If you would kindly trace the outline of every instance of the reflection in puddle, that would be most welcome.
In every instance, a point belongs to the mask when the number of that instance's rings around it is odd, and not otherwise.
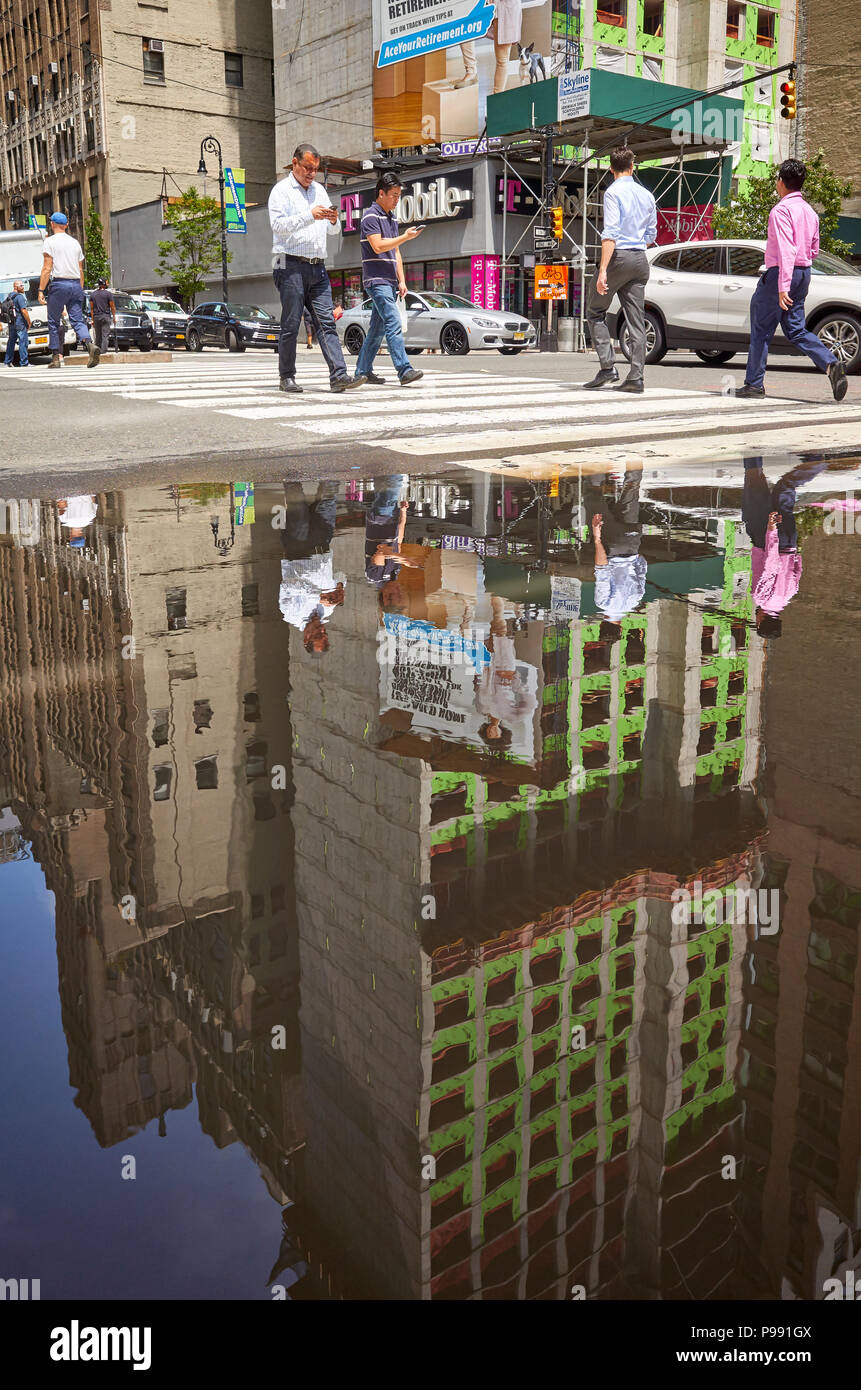
[[[858,680],[849,629],[858,602],[857,537],[828,501],[852,490],[855,463],[766,469],[755,459],[719,478],[614,472],[538,484],[484,473],[299,486],[184,486],[6,504],[0,547],[0,878],[11,921],[55,894],[56,970],[70,1086],[93,1134],[74,1162],[84,1183],[98,1172],[98,1148],[127,1153],[148,1126],[171,1144],[175,1113],[195,1102],[201,1135],[190,1170],[176,1159],[158,1192],[139,1185],[134,1198],[155,1222],[168,1187],[182,1201],[191,1182],[220,1208],[223,1149],[239,1142],[249,1156],[230,1198],[238,1222],[221,1235],[225,1261],[251,1243],[251,1276],[235,1274],[222,1297],[348,1297],[447,1298],[822,1298],[824,1281],[854,1266],[858,1252],[857,1013],[861,773],[851,729]],[[16,1248],[40,1254],[59,1238],[39,1213],[39,1184],[20,1160],[11,1229]],[[151,1296],[170,1296],[171,1231],[134,1284]],[[124,1230],[112,1226],[99,1240],[118,1273],[111,1296],[129,1297]],[[80,1253],[64,1287],[85,1298],[95,1286],[91,1261]],[[271,1197],[265,1219],[242,1229],[259,1173]],[[72,1123],[67,1091],[51,1114],[59,1150]],[[35,1031],[20,1064],[24,1079],[44,1044]],[[107,1198],[94,1183],[89,1199],[96,1226]],[[193,1281],[206,1248],[182,1254]]]

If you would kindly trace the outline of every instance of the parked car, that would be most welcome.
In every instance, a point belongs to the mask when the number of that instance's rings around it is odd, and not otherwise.
[[[653,247],[646,253],[651,263],[651,276],[646,289],[647,363],[659,362],[670,349],[689,348],[706,364],[724,364],[739,352],[747,352],[750,339],[750,301],[765,263],[765,240],[726,239]],[[829,253],[822,253],[813,261],[811,282],[806,304],[808,326],[839,357],[848,373],[861,371],[861,271]],[[627,325],[618,306],[608,314],[609,331],[618,337],[621,352],[630,359]],[[796,352],[780,331],[774,339],[773,351]]]
[[[280,334],[280,321],[263,309],[250,304],[211,302],[196,307],[189,313],[187,328],[187,345],[189,350],[200,352],[206,346],[225,348],[233,352],[244,352],[248,346],[278,349]]]
[[[159,297],[149,292],[142,292],[134,297],[147,315],[152,325],[154,346],[158,347],[163,343],[170,347],[177,346],[186,347],[188,316],[181,306],[168,297]]]
[[[116,312],[116,328],[110,327],[109,346],[121,351],[135,346],[143,352],[150,352],[154,345],[154,331],[148,315],[134,297],[120,291],[110,290]],[[90,294],[89,290],[85,296],[85,316],[92,329],[92,312]]]
[[[29,276],[24,275],[18,276],[23,282],[25,287],[24,291],[31,323],[28,339],[28,354],[31,359],[50,355],[47,315],[47,307],[38,303],[38,295],[40,275]],[[64,314],[63,319],[64,339],[63,352],[65,356],[75,347],[76,336]],[[0,358],[4,357],[8,343],[8,325],[0,321]],[[0,303],[13,290],[14,279],[0,279]],[[18,357],[17,345],[14,356]]]
[[[419,354],[426,348],[439,348],[444,354],[465,355],[471,350],[495,349],[504,354],[515,354],[536,343],[536,330],[529,321],[514,313],[484,309],[455,294],[431,291],[411,292],[405,296],[407,323],[405,335],[406,350],[412,355]],[[358,355],[368,330],[373,304],[369,298],[358,306],[345,310],[336,326],[346,351]]]

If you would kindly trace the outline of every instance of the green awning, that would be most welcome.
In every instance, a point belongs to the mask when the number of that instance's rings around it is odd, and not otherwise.
[[[588,113],[559,122],[559,83],[565,79],[556,78],[515,88],[487,97],[487,131],[489,138],[522,135],[545,125],[559,124],[562,139],[571,144],[610,145],[617,131],[620,137],[633,124],[641,128],[630,134],[629,143],[640,158],[665,158],[679,155],[682,136],[685,148],[703,154],[710,151],[720,152],[742,137],[744,102],[724,96],[707,96],[696,90],[592,67],[589,71]]]

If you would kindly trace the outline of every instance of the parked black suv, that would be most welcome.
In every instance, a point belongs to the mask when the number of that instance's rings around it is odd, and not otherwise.
[[[234,352],[244,352],[248,346],[278,349],[281,323],[266,311],[254,305],[213,302],[195,307],[189,315],[187,329],[187,346],[190,351],[201,351],[206,346],[225,348]]]

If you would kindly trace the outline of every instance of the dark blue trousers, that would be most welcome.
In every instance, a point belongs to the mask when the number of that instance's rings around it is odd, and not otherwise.
[[[796,267],[793,273],[789,294],[793,302],[789,310],[780,309],[778,282],[779,272],[777,267],[771,267],[761,276],[751,301],[751,336],[745,381],[746,385],[759,387],[763,385],[770,344],[779,324],[788,339],[801,351],[810,357],[819,370],[825,372],[837,359],[816,335],[806,330],[805,303],[811,279],[810,267]]]
[[[46,293],[47,314],[49,326],[49,344],[51,352],[61,352],[63,347],[62,315],[65,308],[79,343],[89,344],[92,339],[83,314],[84,304],[84,291],[79,280],[54,279],[49,283]]]

